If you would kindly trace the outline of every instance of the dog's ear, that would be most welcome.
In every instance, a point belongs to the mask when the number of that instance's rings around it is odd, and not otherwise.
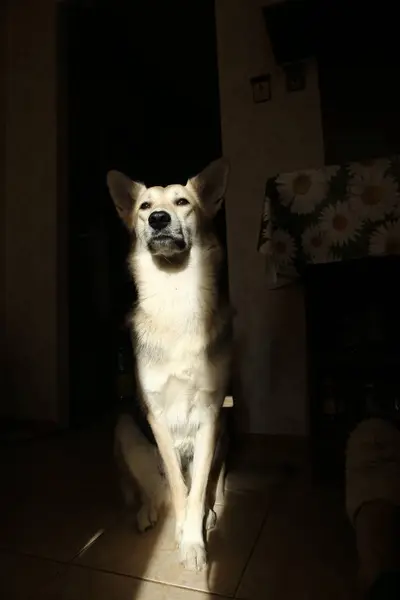
[[[131,215],[134,204],[141,194],[147,189],[145,185],[141,183],[133,181],[122,173],[116,170],[112,170],[107,173],[107,183],[110,194],[114,202],[117,211],[120,217],[128,229],[132,229]]]
[[[229,173],[229,162],[224,158],[220,158],[211,163],[198,175],[188,180],[186,187],[196,194],[207,214],[212,217],[216,214],[222,205],[224,195],[226,191]]]

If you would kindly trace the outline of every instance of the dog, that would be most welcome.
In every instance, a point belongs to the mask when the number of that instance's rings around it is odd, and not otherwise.
[[[137,515],[137,526],[142,531],[156,524],[161,506],[166,500],[168,489],[176,521],[176,538],[182,563],[188,570],[202,570],[207,564],[204,528],[214,527],[216,518],[213,508],[216,478],[221,491],[226,435],[221,410],[230,380],[232,327],[229,303],[219,284],[224,254],[213,227],[213,220],[222,204],[227,185],[229,170],[228,162],[222,158],[213,162],[184,185],[148,188],[117,171],[110,171],[107,176],[108,188],[119,215],[132,234],[132,246],[128,261],[128,266],[137,288],[138,300],[131,317],[131,329],[140,399],[157,445],[153,447],[128,415],[121,416],[115,429],[116,453],[125,467],[125,496],[128,502],[133,502],[133,495],[129,488],[129,476],[140,492],[141,505]]]

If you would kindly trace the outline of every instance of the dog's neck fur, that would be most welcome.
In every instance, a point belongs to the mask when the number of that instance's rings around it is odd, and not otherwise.
[[[138,308],[151,318],[157,320],[161,316],[164,323],[179,329],[179,323],[193,323],[210,318],[210,314],[217,309],[218,301],[218,287],[217,283],[222,254],[222,249],[213,235],[208,235],[206,239],[195,240],[186,259],[181,267],[176,267],[170,263],[156,260],[140,242],[136,244],[131,254],[129,263],[138,290]]]

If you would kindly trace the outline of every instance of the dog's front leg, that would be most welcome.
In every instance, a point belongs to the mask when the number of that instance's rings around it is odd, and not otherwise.
[[[202,570],[206,564],[206,553],[203,529],[203,523],[205,514],[207,489],[215,448],[217,428],[217,418],[213,413],[210,421],[201,425],[196,435],[194,450],[191,488],[187,499],[186,516],[183,528],[180,549],[182,562],[187,569],[194,570]]]
[[[148,416],[148,420],[151,427],[159,449],[165,467],[166,473],[170,487],[173,507],[176,519],[176,537],[178,544],[180,541],[182,529],[185,517],[187,496],[187,488],[183,476],[179,459],[177,455],[169,429],[164,423],[156,418],[150,413]]]

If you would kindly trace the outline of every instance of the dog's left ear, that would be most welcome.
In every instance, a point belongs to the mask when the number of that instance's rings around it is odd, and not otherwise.
[[[207,214],[212,217],[216,214],[222,205],[224,195],[226,191],[229,173],[229,164],[226,158],[220,158],[211,163],[198,175],[188,180],[186,187],[196,194]]]

